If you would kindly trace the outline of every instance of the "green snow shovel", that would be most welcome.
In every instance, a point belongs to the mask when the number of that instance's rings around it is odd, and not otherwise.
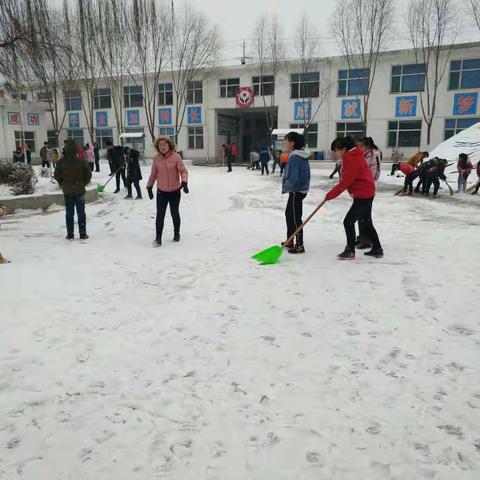
[[[283,252],[283,246],[275,245],[264,250],[259,252],[251,257],[253,259],[257,261],[262,265],[274,264],[278,261],[281,256]],[[310,215],[286,241],[284,244],[289,244],[294,238],[298,234],[320,209],[326,202],[326,199],[320,204],[316,208]]]
[[[97,192],[101,193],[105,191],[105,188],[106,186],[116,175],[124,166],[127,162],[127,159],[126,161],[122,163],[122,164],[117,170],[117,171],[110,175],[110,176],[104,185],[99,185],[97,188]]]

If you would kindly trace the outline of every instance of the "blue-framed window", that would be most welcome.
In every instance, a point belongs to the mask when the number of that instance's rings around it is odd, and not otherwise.
[[[388,122],[388,147],[420,147],[421,141],[422,120],[417,121],[392,121]]]
[[[468,60],[455,60],[451,62],[450,67],[449,90],[480,88],[480,59],[470,59]]]
[[[124,86],[124,104],[125,108],[136,107],[143,107],[143,89],[142,85],[135,85],[131,86]]]
[[[391,89],[391,93],[398,93],[419,92],[424,91],[425,86],[426,68],[425,64],[412,64],[408,65],[392,66]]]
[[[338,70],[338,96],[362,95],[368,93],[369,81],[369,68],[365,69]]]
[[[102,109],[107,108],[107,109],[111,108],[111,92],[110,88],[100,88],[94,90],[93,95],[94,105],[94,109]]]
[[[161,83],[158,85],[159,97],[158,104],[161,106],[168,106],[173,105],[173,84],[171,83]]]
[[[319,97],[320,81],[320,72],[309,72],[303,73],[291,74],[291,98],[293,99],[314,98]]]
[[[82,129],[68,129],[67,132],[67,137],[76,141],[78,145],[78,146],[83,147],[84,143],[84,130]]]
[[[361,138],[361,137],[365,136],[365,125],[361,122],[340,122],[336,124],[336,136],[339,137],[351,136],[355,139]]]
[[[174,127],[160,127],[159,130],[159,134],[162,136],[167,136],[173,141],[175,141],[175,131]]]
[[[316,149],[318,141],[318,123],[313,123],[308,126],[305,132],[306,136],[306,144],[308,148]],[[289,128],[296,129],[304,129],[306,124],[301,123],[292,123]]]
[[[69,90],[71,91],[66,91],[64,96],[65,106],[65,111],[77,111],[82,109],[82,99],[80,90]]]
[[[444,138],[446,140],[459,133],[463,130],[479,122],[480,122],[480,117],[473,118],[457,118],[445,119]]]
[[[188,127],[188,147],[190,150],[197,149],[203,149],[204,147],[203,127]]]
[[[99,144],[101,149],[106,148],[106,142],[108,141],[112,141],[113,143],[113,136],[112,129],[96,129],[95,133],[96,137],[96,140]]]
[[[203,81],[190,81],[187,86],[187,104],[203,104]]]

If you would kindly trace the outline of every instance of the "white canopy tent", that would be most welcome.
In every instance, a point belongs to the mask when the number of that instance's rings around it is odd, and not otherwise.
[[[472,163],[475,164],[480,161],[480,122],[479,122],[464,130],[438,145],[430,152],[430,158],[437,157],[446,159],[450,162],[454,162],[457,160],[460,153],[466,153],[469,157]]]

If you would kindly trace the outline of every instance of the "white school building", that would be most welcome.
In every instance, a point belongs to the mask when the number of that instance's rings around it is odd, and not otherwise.
[[[222,161],[222,144],[234,141],[238,146],[238,160],[246,161],[251,150],[266,146],[271,142],[265,112],[274,111],[275,129],[302,128],[305,124],[305,115],[310,115],[311,120],[307,135],[309,149],[316,160],[327,158],[330,145],[335,136],[349,134],[359,137],[365,129],[362,122],[363,94],[370,72],[366,69],[349,69],[345,57],[320,58],[314,71],[301,72],[298,62],[290,61],[275,77],[267,74],[260,76],[258,65],[221,66],[202,73],[203,77],[190,84],[184,124],[178,133],[178,148],[186,159],[212,163]],[[430,144],[426,144],[427,126],[422,114],[421,96],[426,97],[424,65],[416,63],[414,52],[408,49],[380,53],[369,102],[367,132],[382,150],[385,159],[391,158],[392,149],[399,149],[406,157],[419,149],[431,149],[439,143],[480,120],[478,97],[480,89],[480,42],[444,47],[444,54],[450,56],[444,75],[439,86]],[[41,101],[43,95],[40,91],[19,101],[10,99],[0,91],[0,158],[12,158],[12,153],[23,134],[32,151],[32,157],[37,158],[44,140],[54,144],[55,138],[47,103]],[[100,84],[94,95],[95,138],[102,146],[110,139],[117,143],[133,143],[149,158],[154,152],[146,121],[142,84],[124,81],[124,131],[117,131],[109,88]],[[60,103],[65,109],[65,121],[59,135],[59,143],[70,137],[82,144],[91,142],[82,105],[85,92],[73,90],[63,93]],[[156,110],[155,134],[174,135],[175,101],[171,75],[167,71],[160,78]],[[129,137],[128,133],[146,135],[135,138]],[[239,99],[239,90],[248,92]]]

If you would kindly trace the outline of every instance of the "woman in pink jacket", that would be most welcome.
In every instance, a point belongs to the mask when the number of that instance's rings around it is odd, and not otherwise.
[[[150,200],[154,198],[153,191],[153,187],[156,181],[157,187],[157,193],[156,238],[152,244],[156,247],[161,246],[162,242],[162,236],[167,205],[169,205],[174,227],[174,236],[173,241],[177,242],[180,241],[180,229],[181,221],[179,211],[179,207],[182,188],[185,194],[189,194],[188,185],[188,172],[179,154],[175,152],[175,146],[169,137],[163,136],[156,139],[154,145],[158,153],[153,159],[150,177],[147,183],[147,189]]]
[[[381,153],[371,137],[362,137],[357,142],[357,146],[361,148],[364,152],[364,157],[368,165],[373,177],[374,181],[378,181],[381,171]]]
[[[86,144],[85,148],[84,149],[86,154],[86,158],[88,162],[92,172],[94,171],[95,162],[95,158],[94,149],[93,145]]]

